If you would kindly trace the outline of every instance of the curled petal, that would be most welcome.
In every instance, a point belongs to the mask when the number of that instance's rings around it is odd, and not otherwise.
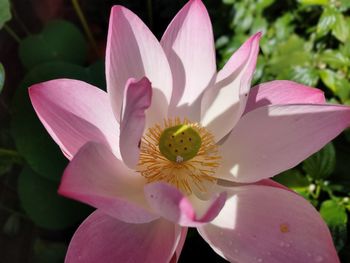
[[[297,104],[295,105],[269,105],[258,108],[244,115],[225,141],[220,149],[223,158],[220,168],[218,169],[217,176],[227,180],[244,183],[250,183],[271,177],[279,173],[295,166],[308,157],[320,149],[350,125],[350,107],[326,104],[321,105],[313,104]]]
[[[83,222],[75,233],[70,243],[66,257],[65,263],[92,263],[101,262],[105,263],[126,262],[142,262],[146,263],[163,262],[169,262],[175,251],[180,239],[182,228],[165,220],[160,219],[144,224],[132,224],[121,221],[109,216],[98,210],[93,213]]]
[[[161,44],[168,58],[172,70],[174,85],[172,96],[172,108],[170,114],[182,117],[183,112],[180,110],[185,110],[187,117],[194,121],[198,121],[199,115],[199,98],[201,94],[208,86],[216,74],[215,48],[211,22],[207,11],[201,0],[190,0],[178,13],[168,27],[161,40]]]
[[[139,144],[144,131],[145,125],[145,111],[150,107],[152,98],[152,89],[151,84],[147,78],[144,78],[137,82],[133,79],[129,79],[126,89],[124,98],[122,119],[120,125],[120,149],[123,160],[130,168],[134,168],[137,164],[139,159]]]
[[[283,189],[289,191],[293,193],[296,193],[293,190],[271,179],[264,179],[260,181],[259,181],[253,184],[256,185],[269,186]]]
[[[259,50],[259,41],[261,37],[261,33],[257,33],[245,42],[232,56],[225,66],[218,74],[215,86],[207,89],[202,98],[201,111],[201,124],[214,133],[217,141],[221,139],[232,130],[244,111],[252,79],[254,73]]]
[[[116,156],[120,157],[119,148],[119,124],[114,118],[107,93],[91,85],[81,81],[66,79],[59,79],[33,85],[29,89],[29,93],[31,101],[36,112],[41,121],[51,136],[60,147],[68,159],[72,159],[79,149],[82,146],[89,141],[94,141],[102,143],[111,148]]]
[[[148,118],[150,123],[161,120],[167,116],[167,108],[170,101],[172,89],[172,77],[170,67],[165,54],[160,44],[156,38],[143,22],[131,11],[121,6],[114,6],[111,11],[106,52],[106,70],[107,88],[111,101],[114,114],[119,122],[122,109],[122,103],[125,86],[129,78],[133,77],[136,79],[140,79],[145,76],[151,81],[154,92],[152,99],[152,105],[149,111],[150,115],[153,119]]]
[[[151,221],[159,217],[152,213],[144,197],[143,190],[144,181],[143,178],[128,168],[110,152],[108,148],[101,144],[90,142],[83,146],[69,164],[64,173],[59,189],[59,193],[65,196],[88,204],[100,209],[101,211],[120,220],[131,223],[142,223]]]
[[[226,199],[226,191],[212,196],[211,200],[201,200],[192,195],[189,199],[177,189],[165,183],[152,183],[145,186],[145,194],[150,206],[161,216],[169,220],[182,226],[197,226],[210,221],[213,220],[220,211],[224,204]]]
[[[256,86],[251,89],[248,98],[244,114],[257,108],[268,105],[273,104],[300,104],[304,103],[317,104],[322,104],[326,102],[324,94],[321,90],[303,85],[292,81],[281,80],[274,81],[263,83]]]
[[[274,263],[317,262],[338,263],[339,260],[328,228],[314,207],[308,202],[297,194],[274,187],[262,186],[244,186],[236,188],[232,197],[228,200],[218,216],[211,223],[198,227],[200,234],[219,255],[230,261],[237,262],[265,262]]]

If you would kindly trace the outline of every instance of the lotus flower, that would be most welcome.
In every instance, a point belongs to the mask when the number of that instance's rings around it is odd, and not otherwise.
[[[107,93],[82,81],[66,79],[54,80],[32,86],[29,91],[32,103],[41,121],[70,162],[64,173],[58,193],[98,208],[80,226],[72,238],[66,257],[66,263],[157,262],[177,262],[189,227],[197,227],[199,233],[219,255],[232,262],[339,262],[328,228],[314,208],[303,198],[268,178],[294,166],[320,149],[350,124],[350,107],[326,104],[322,91],[288,81],[271,81],[250,89],[251,80],[255,69],[261,34],[257,33],[245,42],[232,56],[223,69],[217,72],[212,27],[206,8],[200,0],[190,0],[169,25],[160,42],[134,13],[121,6],[114,6],[111,12],[106,57]]]

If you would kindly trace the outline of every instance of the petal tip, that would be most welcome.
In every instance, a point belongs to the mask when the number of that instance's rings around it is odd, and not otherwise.
[[[139,82],[141,83],[139,84],[148,85],[146,86],[151,86],[152,82],[151,84],[151,81],[145,76],[141,78]]]
[[[30,96],[35,93],[35,85],[33,85],[28,88],[28,92]]]
[[[121,11],[126,8],[120,5],[114,5],[113,7],[112,5],[111,12],[112,13]]]
[[[41,85],[44,83],[38,83],[34,84],[29,87],[28,88],[28,93],[30,98],[32,99],[32,97],[39,95],[40,91],[39,89],[41,89]]]
[[[206,7],[202,0],[191,0],[184,6],[185,10],[187,6],[188,9],[191,9],[192,6],[197,9],[194,10],[197,10],[205,14],[208,14]]]
[[[250,38],[252,43],[257,42],[259,43],[263,35],[263,33],[264,32],[260,31],[256,33]]]
[[[255,34],[255,35],[257,38],[261,38],[263,34],[263,33],[264,32],[260,31]]]

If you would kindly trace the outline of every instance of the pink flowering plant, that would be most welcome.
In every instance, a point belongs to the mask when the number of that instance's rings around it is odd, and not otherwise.
[[[70,162],[64,172],[58,192],[62,195],[83,202],[97,208],[79,227],[71,240],[66,257],[65,263],[160,262],[178,262],[189,228],[194,227],[215,252],[230,262],[291,262],[340,262],[327,226],[315,208],[301,196],[269,178],[295,166],[320,149],[350,125],[350,107],[326,103],[322,91],[290,81],[278,80],[261,84],[250,89],[259,51],[260,32],[251,36],[231,57],[222,69],[217,71],[212,25],[206,9],[201,0],[190,0],[173,19],[159,42],[143,22],[133,13],[123,6],[114,6],[111,11],[106,54],[107,93],[83,81],[68,79],[58,79],[33,85],[29,90],[31,102],[38,116],[48,132]]]

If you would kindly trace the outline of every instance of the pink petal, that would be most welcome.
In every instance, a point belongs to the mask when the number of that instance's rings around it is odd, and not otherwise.
[[[293,104],[297,103],[300,104],[304,103],[317,104],[321,104],[326,102],[325,99],[324,94],[321,90],[303,85],[295,82],[284,80],[278,80],[260,84],[254,87],[250,90],[244,114],[257,108],[271,104]]]
[[[246,186],[237,188],[235,193],[226,203],[219,215],[210,224],[199,226],[199,232],[202,236],[218,254],[230,261],[237,262],[267,262],[271,263],[320,262],[335,263],[339,262],[328,228],[314,207],[299,195],[275,187],[259,186]]]
[[[169,60],[173,75],[174,83],[172,98],[172,103],[173,107],[179,106],[176,108],[172,108],[171,114],[180,116],[184,115],[193,121],[197,121],[199,117],[199,97],[204,90],[210,83],[214,77],[216,72],[215,49],[211,22],[206,9],[201,0],[190,0],[178,13],[168,27],[161,40],[161,44]],[[189,106],[195,109],[188,110]],[[184,108],[184,112],[180,111]]]
[[[172,89],[172,77],[170,67],[161,45],[156,38],[142,21],[133,13],[129,10],[121,6],[114,6],[111,11],[106,53],[106,68],[107,88],[110,95],[112,106],[118,122],[120,117],[124,90],[128,79],[132,77],[136,79],[140,79],[145,76],[151,81],[154,92],[150,112],[150,116],[157,120],[161,120],[167,116],[167,108],[170,101]]]
[[[89,204],[114,217],[125,222],[136,223],[141,223],[148,222],[159,217],[152,214],[143,194],[144,179],[140,175],[126,167],[123,163],[114,156],[106,146],[92,142],[83,146],[69,164],[64,173],[59,190],[60,194],[73,199]]]
[[[203,96],[201,108],[201,124],[213,132],[217,140],[218,141],[231,131],[241,116],[244,111],[252,79],[254,73],[259,50],[259,41],[262,33],[257,33],[245,42],[232,56],[225,66],[218,74],[215,86],[208,89]]]
[[[281,184],[276,182],[271,179],[264,179],[260,181],[259,181],[253,184],[256,185],[269,186],[283,189],[289,191],[293,193],[296,193],[293,190]]]
[[[33,85],[29,89],[29,93],[31,101],[36,112],[41,121],[51,136],[60,147],[69,160],[73,157],[82,145],[89,141],[95,141],[107,145],[112,149],[116,156],[120,156],[119,149],[119,125],[115,119],[109,103],[108,95],[103,91],[82,81],[66,79],[59,79]]]
[[[183,227],[181,233],[180,239],[175,252],[172,258],[169,263],[177,263],[180,257],[180,255],[181,253],[186,240],[188,229],[187,227]]]
[[[162,219],[143,224],[132,224],[123,222],[116,219],[105,214],[99,210],[93,213],[83,222],[75,233],[70,243],[66,257],[65,263],[95,263],[99,262],[104,263],[129,262],[155,263],[156,262],[168,262],[172,256],[180,239],[181,231],[181,227]]]
[[[192,195],[190,199],[175,188],[165,183],[150,183],[145,186],[145,194],[150,206],[161,216],[169,220],[182,226],[197,226],[210,221],[213,220],[220,211],[224,204],[226,199],[226,192],[218,193],[214,195],[211,199],[206,201],[198,199]]]
[[[128,80],[124,98],[123,113],[122,119],[120,125],[120,149],[123,160],[130,168],[134,168],[137,164],[139,159],[139,144],[144,131],[145,125],[145,111],[150,107],[152,98],[152,89],[151,84],[147,78],[143,78],[138,82],[134,79],[130,79]]]
[[[332,140],[350,124],[350,107],[326,104],[322,105],[310,104],[298,105],[270,105],[261,107],[244,115],[228,137],[220,149],[222,157],[222,162],[217,174],[218,177],[236,182],[249,183],[254,182],[271,177],[285,170],[292,168],[305,159],[322,148],[325,144]]]

